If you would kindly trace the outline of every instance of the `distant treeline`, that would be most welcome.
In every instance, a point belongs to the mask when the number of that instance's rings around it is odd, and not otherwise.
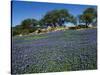
[[[67,23],[68,22],[72,23],[77,26],[79,25],[81,28],[82,26],[81,25],[84,24],[86,28],[87,26],[88,28],[88,25],[92,24],[96,24],[97,22],[97,9],[95,8],[90,8],[92,7],[85,9],[82,14],[78,15],[76,16],[78,17],[76,17],[69,13],[70,12],[66,9],[53,10],[46,13],[40,21],[39,19],[39,21],[33,18],[32,19],[30,18],[23,20],[20,25],[16,25],[15,27],[12,27],[12,35],[26,34],[31,33],[35,31],[39,28],[47,28],[49,25],[51,27],[64,26],[65,21]]]

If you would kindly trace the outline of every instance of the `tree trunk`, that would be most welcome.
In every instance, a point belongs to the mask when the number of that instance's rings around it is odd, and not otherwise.
[[[86,29],[88,26],[88,22],[86,20]]]

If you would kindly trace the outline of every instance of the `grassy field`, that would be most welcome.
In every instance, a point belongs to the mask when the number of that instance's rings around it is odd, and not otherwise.
[[[47,33],[45,34],[35,35],[21,36],[23,37],[16,36],[12,38],[12,73],[16,74],[19,73],[19,74],[24,73],[34,73],[51,72],[69,71],[84,70],[89,70],[96,69],[97,67],[97,29],[95,28],[91,29],[75,30],[73,30],[59,31]]]

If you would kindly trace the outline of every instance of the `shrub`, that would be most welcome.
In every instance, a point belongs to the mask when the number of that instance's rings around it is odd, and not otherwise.
[[[76,29],[76,27],[69,27],[69,29]]]
[[[12,36],[19,35],[21,32],[21,30],[16,30],[12,29]]]
[[[30,30],[29,28],[29,33],[35,32],[37,29],[38,28],[31,28]]]
[[[27,29],[23,29],[21,33],[21,34],[25,35],[29,33],[29,30]]]
[[[78,25],[78,27],[83,28],[87,28],[89,26],[83,25]]]

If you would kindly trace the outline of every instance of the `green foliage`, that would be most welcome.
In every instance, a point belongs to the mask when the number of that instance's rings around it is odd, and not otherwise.
[[[22,21],[21,25],[23,29],[29,29],[37,25],[38,24],[37,20],[33,19],[26,19]]]
[[[22,30],[21,31],[22,27],[19,25],[15,26],[17,27],[12,27],[12,34],[13,36],[18,35],[20,34]]]
[[[69,27],[69,29],[78,29],[75,27]]]
[[[79,28],[87,28],[86,25],[78,25]]]
[[[83,13],[83,14],[79,16],[80,22],[81,23],[85,23],[86,25],[87,28],[89,24],[93,22],[93,20],[97,18],[97,13],[96,9],[92,8],[87,8]]]
[[[22,21],[21,24],[22,25],[17,25],[16,27],[12,27],[12,34],[13,36],[21,34],[25,35],[26,34],[34,32],[36,30],[37,30],[38,21],[34,19],[26,19]]]
[[[69,17],[70,19],[70,15],[68,11],[69,10],[63,9],[59,9],[61,10],[53,10],[49,12],[44,16],[42,21],[44,21],[44,23],[49,23],[50,24],[51,22],[52,26],[57,26],[58,23],[59,26],[63,26],[61,25],[65,22],[63,21],[68,21]]]

